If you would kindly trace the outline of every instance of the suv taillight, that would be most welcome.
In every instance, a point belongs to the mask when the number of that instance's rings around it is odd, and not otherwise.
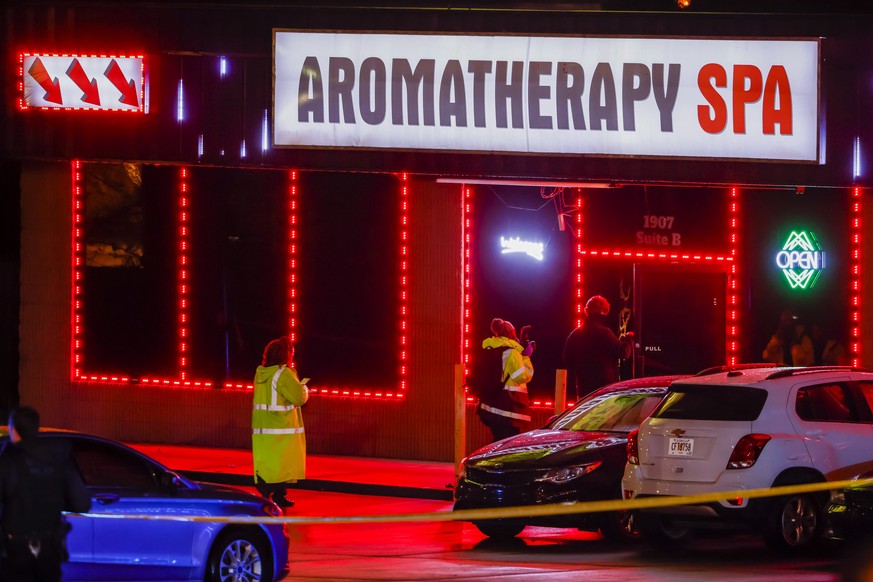
[[[741,469],[748,468],[754,465],[764,447],[771,438],[768,434],[747,434],[740,439],[737,443],[726,466],[727,469]]]
[[[633,430],[628,434],[627,451],[627,462],[634,465],[639,465],[638,430]]]

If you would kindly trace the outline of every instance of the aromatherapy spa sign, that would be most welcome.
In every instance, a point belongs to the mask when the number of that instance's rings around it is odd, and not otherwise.
[[[819,40],[782,40],[496,36],[302,32],[274,30],[274,145],[292,147],[374,148],[701,158],[765,159],[821,163],[819,145]]]

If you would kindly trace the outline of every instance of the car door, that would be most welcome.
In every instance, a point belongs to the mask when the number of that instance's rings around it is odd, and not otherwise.
[[[869,444],[873,431],[866,409],[862,409],[856,392],[847,378],[832,379],[825,382],[804,384],[795,388],[794,410],[789,410],[789,415],[798,433],[802,437],[812,460],[812,464],[830,480],[849,478],[855,475],[873,459]]]
[[[92,518],[93,538],[92,562],[89,568],[88,580],[169,580],[188,579],[195,565],[194,540],[204,526],[195,522],[118,518]],[[162,469],[134,451],[105,441],[79,438],[74,445],[74,456],[92,497],[91,514],[114,515],[186,515],[189,503],[172,487],[162,485],[160,476]],[[204,556],[197,556],[196,560],[202,560]]]

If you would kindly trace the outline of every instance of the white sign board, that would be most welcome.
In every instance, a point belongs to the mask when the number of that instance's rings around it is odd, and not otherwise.
[[[22,108],[108,110],[115,111],[144,111],[143,94],[143,80],[144,72],[143,57],[87,56],[22,54],[20,58],[21,64],[22,89],[21,104]]]
[[[490,36],[296,32],[276,30],[274,34],[274,144],[278,146],[400,149],[783,160],[823,163],[819,153],[819,40],[756,40]]]

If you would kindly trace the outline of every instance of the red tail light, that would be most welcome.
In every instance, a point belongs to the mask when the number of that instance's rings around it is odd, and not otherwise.
[[[768,434],[747,434],[740,439],[736,445],[727,464],[727,469],[742,469],[752,467],[759,457],[764,447],[771,438]]]
[[[638,430],[633,430],[628,434],[627,451],[627,460],[629,464],[639,465]]]

